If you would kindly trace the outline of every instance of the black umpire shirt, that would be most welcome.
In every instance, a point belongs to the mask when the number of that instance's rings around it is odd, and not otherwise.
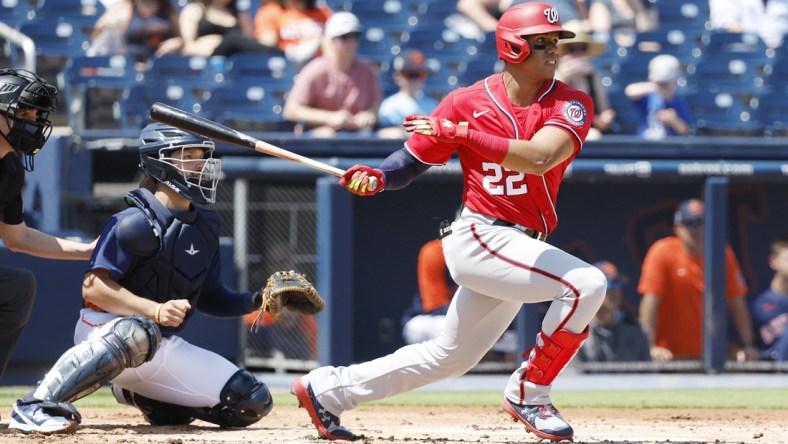
[[[25,171],[21,162],[15,152],[10,152],[0,160],[0,220],[5,223],[11,225],[16,225],[24,222],[23,211],[23,203],[21,193],[25,178]]]

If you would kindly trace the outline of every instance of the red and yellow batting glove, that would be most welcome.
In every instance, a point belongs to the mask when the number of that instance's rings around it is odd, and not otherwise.
[[[368,196],[376,194],[384,189],[385,185],[385,177],[382,171],[378,169],[374,169],[363,165],[355,165],[347,170],[339,180],[339,184],[346,187],[352,193],[361,196]]]
[[[468,138],[468,122],[461,122],[457,124],[447,119],[423,115],[408,115],[402,125],[407,132],[435,137],[442,141],[451,142],[461,142]]]

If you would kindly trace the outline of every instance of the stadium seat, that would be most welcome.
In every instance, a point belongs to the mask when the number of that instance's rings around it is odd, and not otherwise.
[[[83,56],[89,44],[89,40],[79,32],[78,28],[67,21],[59,18],[38,18],[32,21],[27,21],[19,27],[20,32],[28,36],[35,42],[36,54],[36,73],[51,83],[56,83],[58,75],[63,70],[69,58]],[[67,105],[61,102],[58,110],[49,116],[56,126],[63,126],[68,125]],[[11,52],[11,59],[14,66],[23,66],[23,55],[20,47],[14,47]]]
[[[610,134],[627,135],[632,135],[637,134],[637,129],[639,122],[638,114],[631,101],[624,93],[623,90],[608,91],[608,95],[611,106],[616,112],[616,116],[610,130]]]
[[[402,14],[402,6],[400,2],[396,0],[381,0],[377,1],[361,0],[355,0],[350,5],[350,12],[357,16],[362,24],[366,27],[373,23],[397,23],[401,26],[405,23],[407,18]]]
[[[642,32],[636,33],[635,42],[633,45],[633,49],[640,52],[651,53],[670,54],[682,59],[690,57],[700,57],[702,53],[700,41],[696,42],[692,40],[691,36],[683,29],[672,28],[668,29],[663,27],[656,31]]]
[[[477,55],[477,46],[481,43],[464,38],[456,32],[440,27],[418,27],[408,32],[403,37],[403,44],[412,48],[419,48],[426,56],[465,58]]]
[[[757,34],[743,33],[735,33],[716,31],[704,34],[703,39],[703,50],[704,54],[714,54],[753,53],[767,55],[774,52],[768,48],[763,40]]]
[[[788,78],[788,51],[785,51],[773,59],[772,72],[768,79],[770,90],[777,93],[788,92],[788,83],[784,80]]]
[[[15,27],[35,17],[35,11],[32,5],[26,0],[5,0],[0,2],[0,21],[10,26]]]
[[[758,118],[757,111],[747,103],[743,103],[734,95],[726,93],[712,94],[705,91],[684,95],[695,120],[695,135],[729,136],[760,136],[764,134],[765,126]]]
[[[210,57],[174,55],[168,55],[151,59],[144,71],[145,79],[155,82],[182,86],[188,88],[193,95],[198,96],[215,87],[224,79],[224,68],[219,68],[224,62],[223,57]]]
[[[241,83],[237,82],[223,84],[210,92],[208,98],[203,102],[202,111],[203,115],[210,119],[242,131],[292,131],[293,125],[282,117],[284,99],[276,96],[258,83]]]
[[[773,59],[765,54],[753,52],[721,53],[707,52],[705,56],[697,62],[691,84],[694,88],[715,93],[727,92],[733,94],[742,94],[751,96],[761,94],[767,90],[769,78],[772,72]]]
[[[133,84],[125,89],[114,110],[117,119],[121,122],[122,128],[127,129],[139,129],[149,123],[149,111],[154,102],[160,102],[197,114],[201,113],[200,99],[190,93],[189,89],[181,85],[147,80]]]
[[[297,74],[295,66],[287,61],[283,56],[255,53],[238,53],[227,58],[224,68],[226,79],[232,82],[243,82],[264,81],[274,79],[291,79]]]
[[[788,91],[783,90],[781,91],[774,91],[763,95],[757,98],[757,113],[758,117],[766,126],[766,136],[783,137],[788,136]]]
[[[400,52],[402,43],[402,39],[404,32],[402,26],[398,24],[382,24],[379,23],[365,26],[364,35],[359,43],[358,54],[368,58],[381,61],[387,57],[391,58]]]
[[[704,29],[709,18],[709,0],[652,0],[648,3],[655,3],[660,23],[669,26],[682,29]]]
[[[121,123],[113,112],[114,104],[119,101],[125,88],[139,80],[133,59],[119,56],[101,56],[97,57],[79,56],[70,58],[58,78],[58,86],[64,94],[64,99],[68,104],[69,125],[76,131],[84,129],[111,129],[120,127]]]

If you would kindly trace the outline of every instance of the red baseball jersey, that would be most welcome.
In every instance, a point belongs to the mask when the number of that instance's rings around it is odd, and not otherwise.
[[[428,165],[442,165],[449,161],[455,151],[459,154],[464,179],[463,203],[474,211],[528,227],[546,233],[551,233],[557,225],[556,200],[560,183],[568,166],[580,150],[589,130],[594,110],[591,97],[555,79],[545,81],[534,103],[525,107],[514,106],[509,100],[503,81],[503,73],[497,73],[466,88],[460,88],[447,95],[433,112],[433,116],[457,122],[469,121],[469,128],[506,138],[528,140],[544,126],[551,125],[565,130],[575,142],[575,149],[570,157],[541,176],[523,173],[507,169],[482,157],[462,144],[442,142],[433,137],[415,134],[404,144],[410,153]]]

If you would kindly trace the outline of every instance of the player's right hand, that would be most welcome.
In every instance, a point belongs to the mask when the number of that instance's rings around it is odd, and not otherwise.
[[[447,119],[424,115],[408,115],[402,125],[405,128],[406,132],[435,137],[443,141],[452,142],[460,142],[468,136],[468,122],[462,122],[457,124]]]
[[[368,196],[376,194],[384,189],[385,185],[385,177],[382,171],[378,169],[374,169],[363,165],[355,165],[349,168],[339,180],[339,184],[346,187],[352,193],[361,196]]]
[[[181,325],[190,309],[191,309],[191,305],[187,299],[180,299],[176,300],[169,300],[163,303],[159,315],[159,324],[166,327],[177,327]]]

